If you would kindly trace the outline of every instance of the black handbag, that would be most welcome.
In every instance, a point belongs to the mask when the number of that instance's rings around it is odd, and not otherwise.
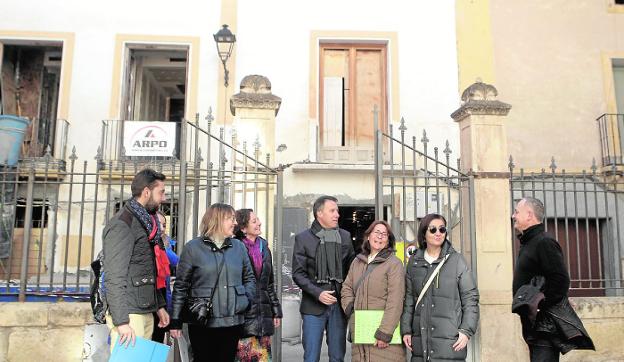
[[[188,304],[188,308],[191,313],[200,324],[205,325],[207,324],[209,319],[213,316],[213,298],[216,291],[220,276],[225,260],[225,256],[224,254],[219,266],[215,284],[213,287],[210,297],[197,297],[189,298]]]

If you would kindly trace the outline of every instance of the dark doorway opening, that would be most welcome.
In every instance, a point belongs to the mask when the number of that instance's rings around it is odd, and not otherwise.
[[[364,233],[368,227],[372,224],[375,219],[375,206],[340,206],[339,209],[340,216],[339,223],[339,227],[351,232],[352,244],[356,253],[357,254],[361,252],[361,247],[364,240]],[[386,211],[384,208],[384,220],[386,217]]]

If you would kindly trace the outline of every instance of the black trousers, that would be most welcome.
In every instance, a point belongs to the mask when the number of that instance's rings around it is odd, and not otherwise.
[[[558,349],[549,346],[535,345],[529,345],[530,359],[531,362],[559,362],[560,353]]]
[[[152,340],[160,343],[164,343],[164,341],[165,333],[169,330],[169,326],[162,328],[158,327],[159,319],[157,315],[157,313],[153,313],[154,319],[154,326],[152,336]],[[166,288],[162,288],[157,290],[157,292],[161,293],[166,300]]]
[[[225,362],[234,361],[236,355],[238,342],[242,335],[243,328],[240,326],[217,328],[207,328],[202,326],[188,324],[189,333],[189,337],[193,354],[194,360],[198,362],[203,361],[214,361]]]

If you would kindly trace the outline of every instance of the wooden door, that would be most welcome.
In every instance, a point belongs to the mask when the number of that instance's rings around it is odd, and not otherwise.
[[[385,120],[385,90],[384,63],[385,55],[384,49],[357,49],[355,52],[355,95],[354,100],[355,106],[354,119],[352,123],[351,132],[347,137],[350,141],[352,145],[362,147],[373,147],[374,143],[374,120],[373,109],[376,104],[380,111],[380,120]]]
[[[379,110],[380,126],[383,130],[387,129],[386,70],[386,52],[385,45],[371,44],[323,44],[321,48],[320,87],[320,124],[321,144],[326,147],[374,148],[374,123],[373,108],[375,104]]]

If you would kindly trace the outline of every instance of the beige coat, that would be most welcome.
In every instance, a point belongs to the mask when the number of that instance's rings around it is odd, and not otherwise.
[[[369,266],[366,254],[359,254],[352,263],[341,292],[341,304],[344,311],[351,302],[354,302],[354,310],[384,310],[384,315],[380,325],[375,334],[375,338],[386,342],[390,341],[393,333],[399,323],[402,311],[405,291],[405,274],[402,262],[390,250],[385,249],[377,255],[370,265],[378,264],[372,272],[367,275],[360,285],[355,296],[353,288]],[[402,344],[392,344],[382,350],[372,345],[352,344],[352,361],[405,361],[405,351]],[[349,319],[350,330],[354,331],[354,312]]]

